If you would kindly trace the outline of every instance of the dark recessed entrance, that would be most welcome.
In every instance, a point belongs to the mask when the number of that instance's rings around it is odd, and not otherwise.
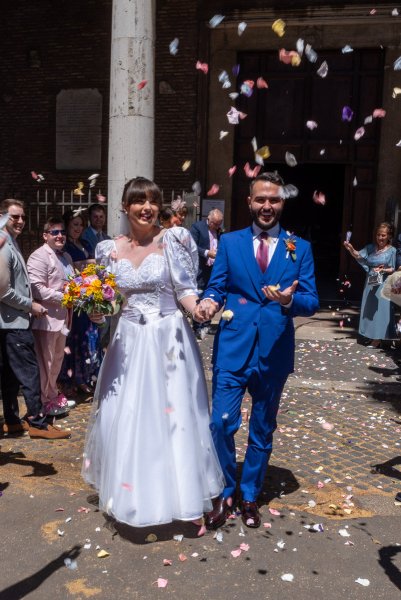
[[[299,197],[287,200],[281,223],[286,230],[294,233],[311,242],[315,260],[315,268],[319,294],[322,298],[329,299],[336,298],[338,287],[337,278],[340,271],[340,258],[342,247],[342,228],[345,174],[345,165],[313,165],[300,165],[296,171],[286,166],[280,165],[273,165],[273,169],[277,168],[286,182],[292,183],[299,188]],[[325,206],[315,204],[312,199],[315,191],[319,191],[325,194],[326,202]]]
[[[337,288],[336,278],[346,273],[352,277],[352,295],[358,298],[363,278],[359,265],[349,259],[342,246],[345,233],[351,226],[355,247],[361,247],[371,240],[375,209],[376,177],[380,124],[378,118],[365,126],[365,134],[356,142],[354,135],[374,109],[381,107],[383,75],[383,52],[379,49],[356,50],[348,55],[338,50],[318,51],[318,62],[313,64],[304,59],[298,68],[279,62],[277,52],[244,52],[237,55],[240,67],[239,84],[248,79],[255,81],[261,76],[268,82],[268,89],[255,90],[250,99],[241,94],[237,100],[237,108],[248,115],[236,128],[234,159],[238,169],[234,175],[231,216],[231,230],[243,227],[250,221],[245,200],[248,194],[249,180],[245,175],[243,167],[246,162],[255,167],[251,141],[256,136],[258,148],[267,145],[270,149],[271,157],[265,161],[264,170],[278,170],[288,182],[294,183],[300,190],[299,199],[288,202],[284,219],[289,229],[312,241],[315,256],[318,285],[323,299],[333,299]],[[325,193],[327,201],[325,207],[315,205],[311,198],[316,189]],[[348,105],[354,113],[351,122],[342,121],[342,108]],[[329,69],[327,77],[321,78],[316,72],[322,61],[327,61]],[[296,156],[298,165],[291,169],[285,162],[286,151]],[[317,122],[318,127],[312,131],[305,126],[308,119]]]

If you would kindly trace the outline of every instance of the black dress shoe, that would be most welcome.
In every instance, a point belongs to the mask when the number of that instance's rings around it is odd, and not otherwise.
[[[257,504],[256,502],[243,501],[241,505],[241,515],[243,523],[248,527],[255,528],[259,527],[261,523],[261,519]]]
[[[216,529],[220,527],[225,523],[227,519],[229,514],[231,513],[232,507],[227,504],[227,499],[221,497],[213,499],[213,508],[210,512],[205,515],[205,524],[208,529]]]

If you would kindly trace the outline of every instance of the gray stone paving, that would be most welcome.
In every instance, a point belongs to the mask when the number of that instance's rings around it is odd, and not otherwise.
[[[73,439],[53,442],[23,438],[0,438],[0,506],[2,571],[0,575],[0,600],[14,600],[25,597],[35,600],[100,598],[152,600],[160,596],[197,600],[217,598],[291,600],[295,593],[300,600],[336,600],[341,596],[354,600],[370,597],[386,600],[399,598],[401,587],[401,507],[394,505],[394,495],[401,487],[401,402],[399,393],[384,393],[384,379],[390,378],[393,391],[398,389],[397,353],[366,349],[355,343],[355,332],[339,327],[337,315],[332,322],[327,313],[310,320],[297,321],[297,373],[290,377],[283,395],[272,457],[266,478],[261,507],[263,526],[258,530],[246,530],[238,518],[228,521],[220,543],[211,531],[199,539],[192,527],[178,522],[166,527],[135,530],[114,523],[98,510],[91,491],[80,479],[81,453],[91,405],[80,397],[78,407],[58,423],[71,429]],[[244,423],[236,438],[239,464],[245,454],[248,425]],[[211,334],[201,343],[206,373],[210,375]],[[65,568],[64,557],[76,557],[77,570]],[[362,392],[356,388],[365,377],[373,382]],[[157,578],[168,578],[167,589],[157,589]],[[356,582],[358,577],[370,580],[367,589]],[[239,558],[230,554],[246,543]],[[98,558],[100,548],[110,553],[106,559]],[[282,581],[284,574],[293,574],[294,582]],[[152,543],[145,541],[150,532],[157,540]],[[378,472],[371,472],[371,465],[382,464]],[[244,406],[250,410],[250,399],[245,395]],[[180,543],[172,537],[178,534],[185,536]],[[171,566],[163,566],[164,559],[172,560]]]

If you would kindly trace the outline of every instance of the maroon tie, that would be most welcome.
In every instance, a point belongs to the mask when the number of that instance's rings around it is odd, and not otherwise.
[[[259,236],[260,242],[256,254],[256,260],[263,274],[266,270],[268,265],[268,247],[267,240],[268,236],[267,232],[262,232]]]

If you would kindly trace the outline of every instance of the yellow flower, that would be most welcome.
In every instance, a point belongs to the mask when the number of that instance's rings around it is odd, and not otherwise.
[[[84,278],[86,276],[95,275],[96,273],[96,269],[97,265],[95,264],[88,264],[84,269],[81,274]]]

